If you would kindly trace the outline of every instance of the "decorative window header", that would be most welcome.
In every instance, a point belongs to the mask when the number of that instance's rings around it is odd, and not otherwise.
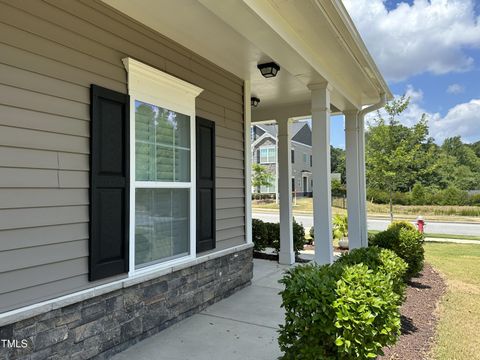
[[[128,91],[130,95],[138,94],[154,103],[159,103],[175,111],[188,112],[194,112],[195,103],[194,100],[203,90],[203,89],[148,65],[129,57],[122,59],[128,74]]]

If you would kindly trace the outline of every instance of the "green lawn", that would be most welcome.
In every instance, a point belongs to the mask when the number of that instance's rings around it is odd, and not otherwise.
[[[471,240],[480,241],[480,236],[464,235],[445,234],[425,233],[425,236],[428,237],[442,239],[452,239]],[[380,232],[379,230],[369,230],[370,235],[371,234],[376,234]]]
[[[424,216],[428,220],[460,222],[480,222],[480,206],[434,206],[430,205],[426,206],[409,205],[411,206],[394,205],[394,215],[397,220],[414,220],[420,215]],[[312,198],[299,197],[295,200],[294,198],[292,209],[294,213],[313,213],[313,207]],[[389,206],[386,204],[374,204],[367,201],[367,210],[370,217],[389,218]],[[253,209],[259,211],[264,210],[268,211],[277,210],[279,205],[272,201],[264,201],[254,200],[252,204]],[[346,214],[345,203],[343,199],[338,198],[334,198],[332,204],[332,213]]]
[[[480,359],[480,245],[458,244],[439,244],[425,243],[426,260],[430,263],[446,277],[448,288],[446,295],[442,299],[439,310],[440,314],[436,343],[433,353],[433,358],[437,360],[455,360]]]

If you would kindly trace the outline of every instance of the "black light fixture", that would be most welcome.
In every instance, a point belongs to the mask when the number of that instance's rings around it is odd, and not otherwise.
[[[280,66],[274,62],[268,62],[270,63],[266,63],[257,65],[257,66],[261,73],[265,78],[270,78],[275,77],[280,69]]]
[[[257,107],[260,101],[260,99],[256,97],[251,97],[251,106],[256,107]]]

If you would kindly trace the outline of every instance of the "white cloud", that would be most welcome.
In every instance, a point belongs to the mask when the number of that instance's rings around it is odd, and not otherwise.
[[[449,110],[445,117],[433,119],[430,122],[431,129],[435,132],[436,141],[445,139],[443,138],[460,135],[465,142],[475,142],[480,140],[480,99],[472,99],[471,102],[459,104]]]
[[[463,86],[459,84],[453,84],[449,85],[446,91],[451,94],[459,94],[464,92],[465,90],[464,86]]]
[[[408,107],[405,111],[399,118],[400,122],[409,127],[417,123],[425,112],[429,123],[430,135],[434,138],[437,143],[441,144],[446,137],[460,136],[466,142],[475,142],[480,140],[480,99],[473,99],[466,103],[462,103],[454,106],[442,117],[440,113],[432,113],[427,111],[422,107],[423,93],[422,89],[416,89],[409,85],[406,91],[406,97],[410,96],[410,103]],[[367,121],[371,121],[375,117],[375,113],[372,113],[367,116]],[[386,117],[386,112],[382,110],[382,116]],[[397,95],[394,97],[398,98],[401,96]]]
[[[369,49],[383,73],[388,80],[397,81],[403,80],[420,73],[429,72],[436,74],[465,71],[472,68],[474,61],[463,49],[480,47],[480,18],[475,16],[475,4],[473,0],[415,0],[412,5],[403,2],[398,4],[395,9],[388,11],[385,5],[385,0],[342,0],[347,8]]]

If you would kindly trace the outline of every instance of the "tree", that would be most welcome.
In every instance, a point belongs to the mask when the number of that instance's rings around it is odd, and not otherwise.
[[[335,179],[331,181],[331,192],[333,197],[345,197],[346,195],[346,187],[338,180]]]
[[[260,187],[263,186],[272,186],[274,178],[274,177],[270,171],[264,166],[259,164],[253,164],[252,167],[252,186],[256,189],[258,194],[260,191]]]
[[[372,188],[387,191],[389,195],[390,213],[391,220],[393,221],[393,196],[396,191],[408,191],[416,182],[419,171],[431,171],[422,159],[430,148],[431,141],[428,137],[428,127],[425,115],[422,116],[418,123],[410,128],[400,124],[398,117],[408,108],[410,98],[403,97],[393,100],[385,105],[385,110],[388,116],[386,120],[379,111],[372,124],[369,124],[367,135],[366,158],[366,165],[368,185]]]
[[[345,151],[344,149],[338,148],[331,146],[331,172],[334,173],[340,173],[341,175],[341,183],[345,185],[346,177],[346,160],[345,155],[346,157]]]

